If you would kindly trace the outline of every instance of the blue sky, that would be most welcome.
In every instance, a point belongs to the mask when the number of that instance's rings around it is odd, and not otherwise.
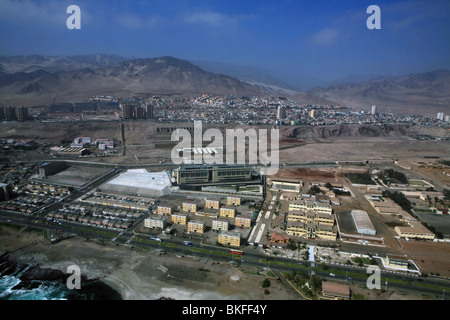
[[[418,0],[396,1],[367,0],[315,1],[288,0],[284,1],[266,0],[255,1],[251,0],[199,0],[191,1],[171,0],[157,1],[79,0],[0,0],[0,55],[73,55],[99,53],[115,54],[131,58],[141,58],[168,55],[189,60],[205,60],[255,66],[287,73],[297,73],[325,80],[332,80],[355,74],[372,74],[395,75],[428,71],[440,68],[450,69],[450,0]],[[67,17],[66,8],[73,3],[81,8],[81,30],[68,30],[66,26]],[[367,7],[373,4],[381,8],[381,30],[370,30],[366,28]]]

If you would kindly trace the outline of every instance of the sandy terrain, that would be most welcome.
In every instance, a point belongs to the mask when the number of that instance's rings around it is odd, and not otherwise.
[[[280,163],[290,162],[333,161],[360,161],[376,159],[409,158],[423,158],[425,156],[434,156],[447,157],[450,153],[450,144],[446,142],[420,141],[409,139],[395,139],[373,138],[371,139],[363,139],[359,140],[351,139],[343,139],[327,142],[313,143],[289,149],[280,150]]]

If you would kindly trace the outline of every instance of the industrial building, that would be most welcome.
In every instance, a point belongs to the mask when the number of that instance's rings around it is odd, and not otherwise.
[[[394,229],[397,234],[402,238],[415,239],[433,240],[435,238],[435,234],[433,233],[420,223],[421,222],[415,221],[408,221],[409,226],[401,227],[403,226],[396,226]]]
[[[371,221],[366,211],[360,210],[352,210],[351,213],[354,222],[358,233],[363,234],[372,235],[376,235],[376,230]]]
[[[0,183],[0,201],[8,201],[9,199],[9,186],[8,184]]]
[[[42,178],[47,177],[47,176],[56,174],[68,168],[68,166],[66,162],[62,161],[58,161],[56,162],[46,163],[39,168],[39,176]]]
[[[130,169],[120,175],[112,180],[100,186],[99,189],[104,192],[116,194],[135,195],[133,196],[139,195],[149,197],[158,197],[164,195],[170,194],[171,182],[167,172],[163,171],[161,172],[150,172],[145,169]]]
[[[288,181],[272,180],[272,184],[270,190],[275,191],[279,191],[294,192],[296,193],[300,192],[303,183],[299,181],[297,182]]]
[[[89,150],[85,148],[75,147],[51,147],[50,149],[53,155],[54,154],[60,156],[82,156],[90,154]]]
[[[206,184],[234,182],[239,183],[255,180],[255,172],[253,167],[246,165],[206,165],[186,166],[187,165],[178,167],[175,173],[176,175],[176,181],[178,185],[200,184],[202,185]]]
[[[71,112],[73,111],[73,107],[72,103],[56,103],[58,104],[53,104],[49,106],[49,112]]]

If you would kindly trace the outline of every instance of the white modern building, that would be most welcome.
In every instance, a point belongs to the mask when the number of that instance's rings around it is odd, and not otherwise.
[[[372,235],[376,235],[376,230],[371,221],[366,211],[360,210],[352,210],[351,214],[356,227],[358,233],[363,234]]]
[[[159,228],[163,229],[167,226],[167,222],[169,218],[169,216],[163,216],[157,215],[159,216],[151,216],[148,218],[144,220],[144,226],[147,228]]]
[[[117,177],[99,187],[100,190],[104,192],[108,192],[116,194],[126,194],[136,196],[158,197],[170,193],[170,188],[172,185],[168,173],[164,171],[162,172],[150,172],[145,169],[132,169],[121,174]]]

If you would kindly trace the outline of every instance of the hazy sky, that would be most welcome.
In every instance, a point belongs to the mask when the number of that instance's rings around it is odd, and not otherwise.
[[[115,54],[127,57],[152,57],[168,55],[189,60],[206,60],[261,67],[286,72],[295,72],[323,79],[331,80],[355,74],[386,74],[393,75],[427,71],[440,68],[450,69],[450,0],[387,1],[375,0],[318,0],[314,1],[288,0],[284,1],[274,0],[207,0],[183,1],[179,0],[145,1],[91,0],[0,0],[0,55],[73,55],[99,53]],[[73,4],[81,7],[81,30],[67,30],[66,21],[70,15],[66,13],[67,7]],[[369,30],[366,26],[366,21],[369,16],[366,12],[369,5],[378,5],[381,9],[381,30]]]

